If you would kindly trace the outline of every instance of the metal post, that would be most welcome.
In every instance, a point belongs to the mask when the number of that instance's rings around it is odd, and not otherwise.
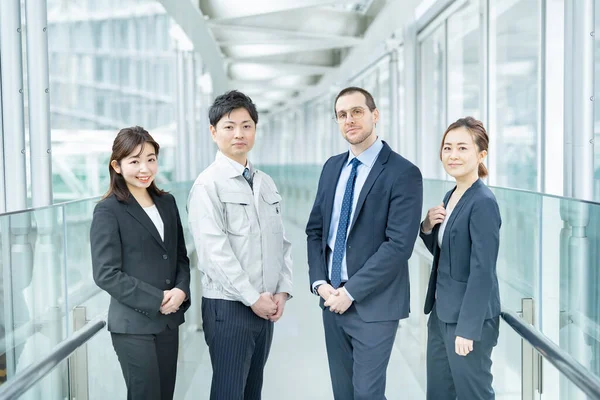
[[[27,74],[28,88],[30,151],[32,206],[39,207],[52,204],[52,174],[50,116],[49,89],[48,41],[47,32],[47,17],[46,0],[26,0],[27,40]]]
[[[399,71],[398,50],[397,46],[390,51],[389,74],[389,81],[390,105],[389,110],[390,114],[389,119],[391,125],[389,131],[392,145],[396,151],[402,152],[403,149],[400,146],[400,117],[401,106],[399,100]]]
[[[573,60],[574,56],[573,51],[573,14],[574,2],[567,0],[564,4],[565,9],[564,14],[565,21],[564,28],[564,124],[564,170],[563,174],[564,178],[564,196],[572,197],[573,173],[573,146],[572,139],[573,133],[572,129],[573,113],[573,88],[572,84],[573,68]]]
[[[5,198],[6,191],[5,182],[4,159],[4,138],[3,140],[4,133],[2,119],[2,89],[1,68],[0,70],[0,214],[6,212],[6,196]],[[0,51],[0,61],[1,59],[1,49]],[[1,66],[1,60],[0,63]]]
[[[406,125],[406,132],[402,135],[401,140],[402,145],[399,147],[403,149],[403,156],[419,166],[418,147],[418,142],[417,138],[420,132],[417,115],[417,99],[418,89],[417,84],[418,80],[417,71],[417,37],[416,24],[407,25],[404,31],[404,72],[405,102],[404,106]]]
[[[176,53],[176,93],[175,98],[177,117],[177,131],[176,138],[177,140],[175,154],[175,173],[176,181],[182,181],[185,179],[186,169],[186,162],[187,150],[184,146],[185,140],[188,130],[187,131],[186,116],[185,75],[185,60],[184,53],[178,50]]]
[[[572,96],[573,114],[571,127],[573,134],[573,196],[580,199],[593,200],[594,147],[593,141],[594,135],[594,0],[582,0],[573,2],[572,46],[573,50],[572,75],[573,80],[568,83],[572,85]]]
[[[88,369],[87,344],[84,344],[78,348],[68,360],[70,391],[70,398],[75,400],[86,400],[89,398],[88,377]],[[78,306],[73,309],[73,332],[76,332],[85,326],[87,322],[86,313],[86,308],[82,306]]]
[[[0,66],[2,86],[2,111],[4,132],[10,132],[9,136],[4,134],[4,157],[5,165],[11,165],[11,173],[6,175],[6,191],[12,195],[6,197],[6,211],[14,211],[26,208],[27,204],[27,191],[25,137],[23,91],[22,50],[20,0],[3,0],[0,4],[0,47],[2,51],[2,56],[0,60]]]
[[[198,136],[196,120],[197,116],[196,101],[197,88],[196,73],[195,53],[192,51],[187,54],[186,71],[186,98],[187,120],[188,128],[184,140],[184,147],[186,151],[186,167],[183,175],[186,181],[195,179],[198,173],[198,160],[199,156],[198,149]]]
[[[522,352],[522,375],[521,379],[522,387],[522,400],[534,400],[534,370],[535,356],[533,347],[529,343],[522,339],[521,338]],[[534,303],[532,298],[522,298],[522,318],[528,323],[534,325]]]

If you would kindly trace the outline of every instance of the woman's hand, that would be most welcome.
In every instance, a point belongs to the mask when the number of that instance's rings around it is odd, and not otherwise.
[[[438,224],[443,222],[446,216],[446,211],[442,202],[441,205],[434,207],[429,209],[426,217],[422,224],[421,228],[424,233],[429,232]]]
[[[181,304],[185,301],[186,295],[180,288],[175,288],[164,292],[163,302],[161,307],[160,312],[166,315],[173,313],[178,311]]]

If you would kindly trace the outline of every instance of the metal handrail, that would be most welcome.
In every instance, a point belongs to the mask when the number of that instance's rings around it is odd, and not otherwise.
[[[19,373],[0,387],[0,399],[5,400],[10,400],[17,399],[23,395],[40,380],[50,373],[53,369],[66,359],[75,351],[91,339],[96,334],[106,326],[106,319],[100,319],[87,324],[80,330],[54,347],[50,354],[36,363],[31,365]]]
[[[538,352],[580,389],[591,398],[600,399],[600,378],[595,375],[588,370],[570,355],[532,326],[531,324],[527,323],[513,311],[503,310],[501,315],[505,322],[525,340]]]

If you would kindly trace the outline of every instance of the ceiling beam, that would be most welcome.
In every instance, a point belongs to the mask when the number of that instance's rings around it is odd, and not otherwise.
[[[316,65],[298,64],[294,63],[272,62],[262,62],[254,61],[248,62],[244,61],[239,63],[238,60],[232,60],[232,64],[256,64],[271,68],[279,69],[291,75],[322,75],[334,71],[336,67]]]
[[[169,0],[159,0],[170,17],[180,26],[192,43],[194,47],[194,51],[201,54],[203,63],[205,64],[212,79],[212,83],[213,93],[218,95],[224,92],[229,88],[228,79],[225,69],[225,64],[219,48],[212,36],[212,33],[206,22],[205,18],[198,6],[191,1]]]
[[[248,0],[238,0],[236,1],[231,1],[230,7],[227,8],[228,16],[224,18],[215,18],[211,21],[222,22],[233,22],[243,18],[252,17],[300,9],[318,7],[330,5],[355,3],[351,0],[280,0],[276,1],[270,0],[254,0],[251,2],[253,11],[247,11]],[[239,7],[234,6],[239,1]]]
[[[252,33],[271,35],[281,38],[285,37],[314,39],[326,41],[333,41],[343,43],[347,43],[351,45],[357,45],[363,42],[363,38],[352,36],[345,36],[314,32],[281,29],[262,27],[235,25],[224,24],[213,21],[208,21],[209,26],[214,30],[231,32]],[[246,39],[247,35],[242,36],[242,38]]]
[[[231,56],[227,58],[236,61],[243,61],[258,60],[264,57],[275,56],[287,54],[292,54],[302,52],[306,52],[328,50],[342,48],[339,46],[324,42],[313,42],[315,43],[296,45],[292,44],[280,45],[271,45],[271,48],[263,49],[256,49],[252,56]],[[355,47],[353,46],[343,46],[346,47]],[[247,46],[253,46],[252,44]]]
[[[304,79],[296,84],[278,84],[275,79],[266,79],[250,80],[239,79],[235,80],[230,80],[231,86],[236,88],[243,87],[243,88],[250,87],[256,87],[261,88],[265,91],[274,90],[296,90],[300,88],[305,89],[308,87],[314,86],[314,84],[307,83]]]
[[[325,42],[316,40],[301,40],[279,39],[243,39],[239,40],[229,40],[217,41],[218,45],[222,47],[247,46],[285,46],[280,49],[275,48],[269,49],[275,52],[268,55],[291,53],[290,52],[304,51],[319,50],[334,49],[352,47],[356,45],[355,43],[328,41]],[[289,48],[293,45],[293,49]]]

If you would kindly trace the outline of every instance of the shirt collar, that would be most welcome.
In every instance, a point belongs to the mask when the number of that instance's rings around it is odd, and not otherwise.
[[[367,149],[359,155],[355,157],[351,150],[349,150],[349,156],[346,165],[350,165],[348,164],[353,160],[351,159],[357,158],[361,163],[370,168],[372,168],[373,165],[383,147],[383,144],[380,138],[376,138],[378,139]]]
[[[245,166],[224,155],[221,151],[217,151],[216,159],[221,161],[226,160],[235,170],[235,171],[239,173],[239,175],[242,175],[245,168],[247,167],[250,171],[251,175],[254,175],[254,169],[251,162],[247,159],[247,165]]]

